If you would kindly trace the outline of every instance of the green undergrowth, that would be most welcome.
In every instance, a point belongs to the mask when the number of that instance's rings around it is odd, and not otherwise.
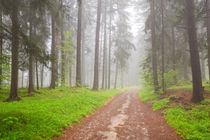
[[[189,140],[209,140],[210,138],[210,99],[206,99],[201,102],[201,103],[196,105],[191,103],[185,104],[186,105],[178,104],[170,104],[170,99],[167,97],[163,98],[163,96],[155,94],[152,89],[151,87],[144,87],[139,91],[139,95],[142,100],[142,101],[147,102],[153,104],[153,105],[152,109],[155,111],[160,109],[164,109],[164,115],[166,120],[170,126],[174,128],[176,132],[181,138]],[[186,84],[187,85],[180,86],[182,85],[176,86],[175,87],[174,85],[174,89],[185,88],[189,88],[190,90],[190,86]],[[204,89],[206,89],[210,88],[208,86],[204,86],[207,87]],[[174,96],[176,95],[172,95],[170,97]],[[173,89],[173,88],[170,88],[170,90]]]
[[[50,90],[44,89],[40,90],[41,94],[36,94],[32,97],[25,97],[19,102],[6,103],[0,102],[0,139],[6,139],[10,140],[17,139],[50,139],[54,136],[59,136],[62,132],[63,128],[67,128],[74,123],[76,123],[82,118],[93,111],[101,106],[109,99],[114,96],[123,90],[113,90],[101,91],[95,92],[88,89],[80,88],[82,89],[73,89],[62,87],[54,90]]]
[[[185,110],[181,105],[177,107],[170,108],[165,110],[164,115],[165,113],[165,119],[167,120],[168,124],[174,128],[175,128],[177,134],[181,136],[181,138],[185,139],[194,140],[209,140],[210,138],[210,117],[209,119],[210,108],[209,104],[207,105],[201,105],[203,104],[196,106],[191,107],[193,108],[189,110]],[[203,100],[206,102],[208,101]],[[208,100],[209,103],[210,100]]]
[[[141,90],[139,92],[139,96],[140,96],[142,101],[145,102],[150,102],[154,100],[159,98],[161,96],[159,95],[154,93],[154,90],[153,92],[152,87],[148,86],[143,87],[145,88],[141,88]]]
[[[164,98],[166,99],[162,99],[160,100],[154,101],[153,106],[153,108],[152,108],[154,111],[165,108],[166,106],[167,108],[167,104],[171,101],[169,101],[169,98]]]
[[[167,89],[169,90],[182,89],[192,89],[192,83],[185,83],[187,84],[182,84],[174,85]]]
[[[9,89],[1,89],[0,92],[0,101],[4,100],[8,98],[8,95],[10,91]],[[27,89],[23,88],[25,89],[18,89],[18,95],[21,97],[27,96]]]

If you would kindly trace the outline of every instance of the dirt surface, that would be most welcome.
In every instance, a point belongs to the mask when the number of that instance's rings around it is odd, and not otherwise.
[[[154,112],[152,111],[151,106],[146,104],[141,101],[138,95],[138,90],[129,90],[131,91],[124,92],[118,95],[93,114],[83,119],[81,123],[64,131],[64,133],[61,137],[55,139],[76,140],[179,140],[181,139],[175,132],[172,128],[168,126],[161,112],[162,111]]]

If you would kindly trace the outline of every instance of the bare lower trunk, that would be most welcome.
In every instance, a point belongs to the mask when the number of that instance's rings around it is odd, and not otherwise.
[[[107,8],[106,6],[107,0],[105,0],[105,5],[104,20],[104,41],[103,56],[103,69],[102,84],[102,88],[105,89],[107,88],[107,26],[106,19],[107,15],[106,17],[107,13],[105,12],[107,12]]]
[[[101,33],[100,38],[100,40],[99,53],[100,51],[99,56],[99,70],[101,75],[99,77],[101,76],[101,78],[102,79],[103,67],[103,28],[104,30],[103,26],[104,26],[102,21],[101,26],[101,31],[100,35]],[[102,80],[101,79],[101,88],[102,88]]]
[[[116,89],[117,88],[117,84],[118,74],[118,66],[119,68],[118,64],[118,60],[116,63],[116,68],[115,79],[115,83],[114,88]]]
[[[65,82],[65,57],[64,48],[62,48],[61,51],[61,60],[62,58],[61,67],[61,84],[63,85]],[[63,24],[64,20],[63,17],[64,19],[64,11],[63,4],[63,0],[60,0],[61,6],[61,16],[62,20],[61,27],[61,46],[64,47],[64,45],[63,41],[65,40],[64,35],[64,22]]]
[[[37,84],[36,87],[37,85],[37,90],[39,90],[39,79],[38,66],[38,62],[36,60],[36,80]]]
[[[71,88],[72,86],[72,68],[70,66],[69,73],[69,84]]]
[[[56,26],[55,21],[53,15],[52,17],[52,39],[51,54],[51,81],[50,88],[54,89],[56,87],[57,75],[57,63],[56,65],[57,61],[57,56],[56,41]]]
[[[41,68],[41,74],[40,72],[41,76],[41,88],[43,88],[44,76],[44,65],[42,65]]]
[[[151,0],[150,6],[151,10],[152,20],[152,30],[151,28],[152,34],[152,61],[153,77],[153,82],[156,94],[158,92],[159,86],[158,81],[157,66],[157,54],[156,43],[155,39],[156,41],[155,34],[156,34],[155,31],[155,5],[154,0]]]
[[[86,85],[86,78],[85,74],[86,76],[85,71],[86,70],[85,63],[86,65],[85,60],[85,56],[86,58],[85,53],[85,39],[86,41],[85,36],[85,30],[87,21],[84,21],[88,19],[83,16],[87,16],[84,14],[86,13],[84,5],[82,3],[82,10],[83,8],[82,13],[82,17],[83,21],[82,24],[82,28],[81,43],[82,43],[81,48],[81,60],[82,58],[81,63],[81,79],[82,87],[85,87]],[[85,2],[87,1],[83,0],[83,3],[87,3]]]
[[[79,87],[81,86],[81,33],[82,17],[82,0],[78,0],[78,22],[77,37],[77,53],[76,68],[76,86]]]
[[[175,50],[176,46],[175,41],[176,41],[175,34],[175,29],[176,28],[172,27],[172,59],[173,63],[172,67],[173,71],[176,71],[176,54]],[[174,78],[175,84],[177,81],[177,79],[175,75]]]
[[[28,94],[30,94],[35,91],[34,88],[34,59],[32,45],[29,50],[29,81]],[[30,26],[29,30],[30,34],[30,39],[31,43],[33,41],[33,37],[34,33],[33,31],[34,31],[32,23],[32,17],[34,14],[32,13],[34,13],[32,9],[28,12],[30,12],[30,17],[31,15],[30,20]]]
[[[22,79],[21,77],[22,81],[22,88],[24,88],[24,71],[22,71]]]
[[[35,91],[34,88],[34,74],[33,76],[34,72],[34,64],[33,57],[31,54],[29,57],[29,81],[28,94],[30,94]]]
[[[1,27],[0,29],[0,60],[4,59],[3,58],[2,55],[3,57],[3,39],[2,32],[3,34]],[[1,90],[2,82],[2,62],[0,65],[0,88]],[[2,12],[0,9],[0,27],[2,24]],[[1,9],[1,5],[0,7]]]
[[[191,63],[192,72],[193,90],[193,96],[191,100],[194,102],[200,102],[202,99],[203,101],[202,85],[201,74],[200,65],[200,61],[198,48],[197,41],[197,36],[195,24],[195,11],[194,0],[186,0],[187,19],[188,30],[189,42],[190,49]]]
[[[96,33],[96,37],[95,52],[95,57],[94,72],[94,77],[93,90],[98,90],[99,88],[99,41],[100,31],[100,27],[101,11],[101,0],[98,0],[98,5],[97,14],[97,18]]]
[[[201,67],[202,71],[201,69],[202,77],[202,81],[206,81],[205,70],[205,54],[203,52],[201,55]]]
[[[161,0],[161,11],[162,25],[162,37],[161,46],[162,60],[162,91],[164,95],[165,93],[165,80],[164,76],[165,70],[165,61],[164,54],[165,56],[164,51],[165,51],[164,48],[164,42],[165,44],[164,39],[164,31],[165,31],[164,27],[165,29],[164,24],[164,11],[163,7],[164,9],[163,0]]]
[[[65,50],[61,49],[61,58],[62,56],[61,60],[62,58],[61,71],[61,84],[65,84],[65,59],[66,61],[64,51]],[[61,35],[61,46],[64,47],[63,40],[64,42],[64,35],[63,30],[62,28]]]
[[[109,29],[110,27],[109,32],[109,59],[108,74],[108,89],[110,89],[111,85],[111,55],[112,41],[112,18],[111,14],[112,10],[112,0],[110,0],[110,16],[109,23],[110,21],[109,25]]]
[[[8,99],[5,101],[9,101],[20,100],[20,97],[19,99],[17,91],[18,87],[18,58],[19,42],[19,28],[18,11],[18,6],[16,1],[15,0],[12,9],[11,17],[12,23],[12,30],[11,28],[12,34],[12,49],[11,51],[12,55],[11,72],[11,82],[10,95]]]
[[[209,76],[209,86],[210,84],[210,0],[206,0],[206,4],[207,18],[207,23],[206,21],[207,27],[207,34],[208,48],[207,46],[208,50],[208,62]]]

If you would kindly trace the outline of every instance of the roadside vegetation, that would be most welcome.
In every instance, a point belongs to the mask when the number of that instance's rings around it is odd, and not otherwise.
[[[103,105],[106,101],[120,92],[121,90],[93,91],[88,89],[82,88],[77,89],[75,88],[60,87],[53,90],[43,89],[39,90],[41,94],[36,94],[32,97],[26,97],[28,91],[24,89],[19,90],[20,95],[22,96],[22,100],[18,102],[6,103],[8,102],[0,102],[0,139],[50,139],[54,136],[59,136],[64,128],[67,128],[73,124],[78,122],[82,118],[91,113],[98,108]],[[6,99],[8,95],[1,94],[0,100]]]
[[[192,88],[189,87],[192,85],[183,85],[173,86],[169,88],[166,90],[166,94],[156,94],[152,89],[152,87],[148,86],[141,89],[139,93],[140,96],[142,101],[152,104],[153,108],[152,106],[153,111],[160,110],[162,110],[165,118],[168,124],[175,129],[176,132],[181,138],[186,139],[207,140],[210,138],[210,92],[209,87],[207,84],[203,84],[206,86],[204,94],[205,100],[197,104],[190,102],[190,98],[192,95]]]

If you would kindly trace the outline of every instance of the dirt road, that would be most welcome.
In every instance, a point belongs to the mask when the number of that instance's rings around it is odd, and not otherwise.
[[[64,135],[57,139],[74,140],[178,140],[180,139],[171,127],[169,127],[160,112],[153,112],[150,106],[146,104],[141,102],[137,92],[139,90],[129,90],[131,91],[124,92],[118,95],[110,101],[100,109],[93,114],[86,118],[79,124],[65,131]]]

